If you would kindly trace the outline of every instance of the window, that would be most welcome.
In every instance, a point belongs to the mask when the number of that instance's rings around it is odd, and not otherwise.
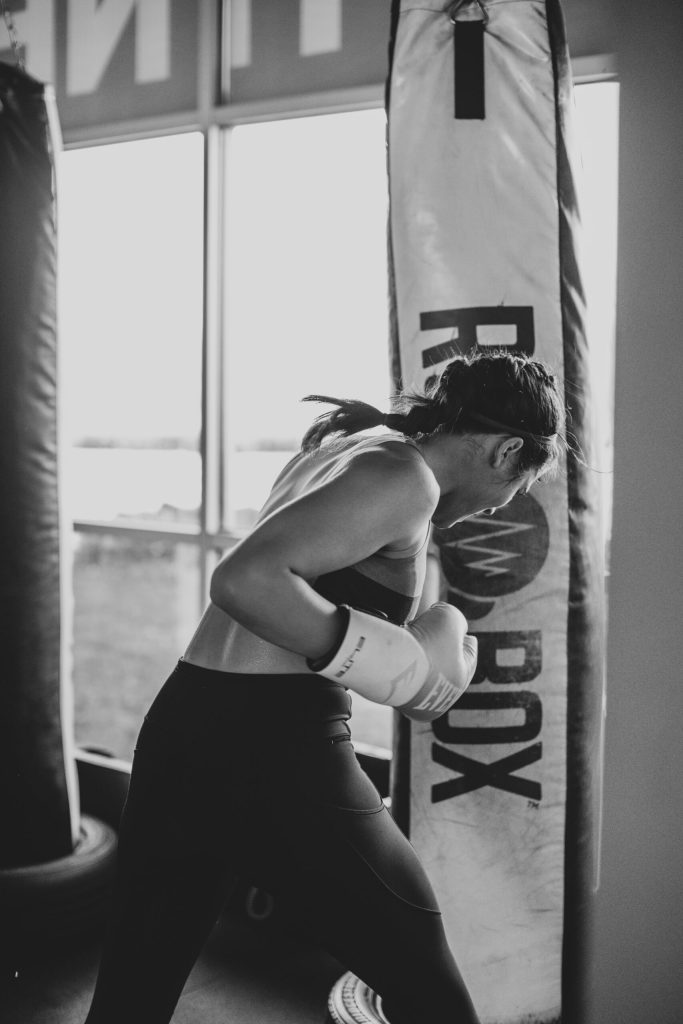
[[[61,354],[66,365],[64,406],[67,432],[71,440],[68,494],[73,518],[124,523],[128,519],[197,523],[201,498],[199,444],[201,423],[203,168],[202,136],[192,134],[67,151],[60,162],[60,322]]]
[[[611,525],[613,448],[615,330],[616,306],[618,167],[618,110],[619,88],[615,81],[579,85],[575,90],[577,139],[581,160],[578,184],[583,233],[581,257],[586,295],[586,324],[594,397],[597,441],[594,470],[600,474],[606,551],[608,556]]]
[[[74,606],[73,611],[75,707],[75,731],[78,744],[103,749],[130,760],[144,714],[164,679],[169,675],[196,625],[199,583],[199,567],[197,547],[165,538],[138,537],[122,532],[106,534],[77,533],[74,539]]]
[[[203,198],[203,140],[198,133],[66,151],[59,165],[60,357],[62,361],[64,428],[71,445],[65,448],[64,484],[67,511],[79,527],[73,538],[74,644],[73,662],[77,743],[103,746],[118,756],[130,758],[141,719],[150,698],[172,666],[196,623],[200,589],[200,548],[182,542],[184,533],[197,534],[201,501],[201,464],[199,445],[201,422]]]
[[[68,151],[60,167],[60,312],[68,435],[72,441],[65,486],[74,526],[76,740],[129,758],[144,711],[191,635],[206,599],[209,573],[222,551],[250,527],[278,470],[291,456],[319,407],[299,401],[308,393],[357,397],[382,406],[389,395],[386,242],[387,197],[384,111],[376,109],[239,125],[225,130],[224,211],[203,204],[205,138],[198,132]],[[612,376],[615,295],[617,86],[603,82],[577,87],[576,100],[583,164],[580,194],[584,220],[589,339],[599,393],[595,404],[601,416],[600,464],[608,512],[611,490]],[[226,241],[219,253],[223,319],[213,341],[204,339],[203,323],[215,316],[202,286],[204,219],[224,220]],[[354,696],[354,738],[385,748],[391,745],[392,711]],[[217,397],[218,450],[208,450],[202,415],[202,366],[223,366],[221,380],[205,382]],[[219,358],[206,359],[210,345],[223,345]],[[216,496],[217,514],[206,512]]]
[[[227,168],[227,371],[226,375],[227,445],[225,528],[248,527],[265,499],[275,474],[297,449],[303,433],[323,407],[301,403],[301,397],[311,393],[360,398],[382,406],[389,396],[386,244],[387,192],[383,110],[372,110],[242,126],[231,130]]]

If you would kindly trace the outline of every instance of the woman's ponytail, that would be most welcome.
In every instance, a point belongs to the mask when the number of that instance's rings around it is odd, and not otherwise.
[[[385,417],[385,425],[412,438],[424,437],[433,433],[443,424],[443,411],[435,401],[427,396],[417,395],[407,395],[396,399],[397,409]]]
[[[317,417],[302,439],[301,449],[306,452],[314,451],[330,434],[346,436],[383,425],[412,438],[427,436],[435,432],[443,423],[444,411],[438,402],[426,395],[399,396],[394,403],[394,411],[385,413],[366,402],[319,395],[308,395],[302,400],[328,403],[337,407]]]
[[[314,451],[327,436],[336,434],[341,435],[349,435],[386,424],[387,416],[374,406],[358,400],[341,399],[320,395],[309,395],[304,397],[302,401],[314,401],[333,405],[337,407],[317,417],[302,439],[301,447],[304,452]]]

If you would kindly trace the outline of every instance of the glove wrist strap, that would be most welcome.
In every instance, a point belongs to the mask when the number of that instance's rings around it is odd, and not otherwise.
[[[307,667],[315,672],[319,672],[323,671],[333,662],[344,643],[348,630],[350,618],[350,608],[346,605],[341,605],[337,608],[340,619],[340,631],[338,639],[332,647],[323,655],[315,659],[306,658]]]

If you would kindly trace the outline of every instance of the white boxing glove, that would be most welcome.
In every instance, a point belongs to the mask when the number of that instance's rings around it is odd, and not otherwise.
[[[406,626],[397,626],[373,615],[345,606],[339,608],[347,618],[345,630],[338,646],[325,658],[307,661],[310,668],[327,678],[337,681],[374,702],[394,707],[416,721],[431,721],[446,712],[466,689],[473,677],[477,661],[477,640],[467,633],[467,622],[461,612],[448,603],[438,602]]]

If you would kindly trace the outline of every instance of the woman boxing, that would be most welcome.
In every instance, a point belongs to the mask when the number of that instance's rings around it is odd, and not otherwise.
[[[230,550],[212,574],[209,605],[181,660],[153,703],[139,735],[120,833],[117,889],[88,1024],[166,1024],[236,876],[271,893],[287,922],[328,951],[380,994],[390,1024],[474,1024],[478,1018],[447,943],[435,895],[411,845],[397,828],[373,784],[361,770],[349,741],[352,691],[425,723],[445,712],[467,687],[476,666],[476,645],[459,610],[439,602],[414,619],[423,585],[429,532],[505,505],[555,465],[562,442],[563,404],[554,377],[538,362],[504,353],[492,352],[453,360],[426,394],[403,396],[388,416],[361,402],[321,399],[337,407],[318,417],[302,441],[302,449],[281,472],[251,533]],[[388,432],[363,433],[382,424]]]

